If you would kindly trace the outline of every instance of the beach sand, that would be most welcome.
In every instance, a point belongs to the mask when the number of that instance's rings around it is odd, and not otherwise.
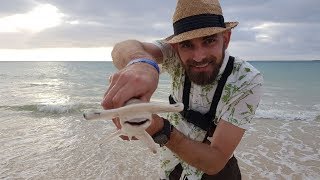
[[[255,119],[251,130],[247,131],[244,138],[238,147],[235,154],[238,159],[242,174],[244,179],[308,179],[312,180],[316,179],[320,179],[320,123],[319,119],[312,121],[302,121],[298,120],[290,121],[266,119]]]
[[[0,149],[0,179],[116,179],[135,179],[158,179],[159,161],[158,163],[159,154],[154,155],[139,141],[124,142],[118,139],[99,146],[99,140],[113,131],[115,127],[109,122],[104,122],[70,121],[70,118],[56,118],[50,121],[44,117],[43,119],[26,119],[22,116],[20,120],[8,119],[2,119],[0,129],[0,141],[2,145]],[[320,158],[319,154],[320,134],[320,121],[289,121],[265,119],[255,119],[251,129],[247,131],[244,138],[236,150],[235,154],[238,159],[243,179],[311,179],[309,180],[320,179]]]

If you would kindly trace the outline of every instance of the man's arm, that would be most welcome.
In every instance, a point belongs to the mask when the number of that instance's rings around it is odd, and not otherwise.
[[[144,43],[134,40],[128,40],[119,43],[115,45],[112,54],[113,62],[115,66],[120,70],[112,75],[110,79],[110,84],[107,90],[101,103],[104,109],[108,109],[117,108],[122,106],[129,100],[133,98],[138,98],[145,102],[149,101],[152,95],[156,89],[158,84],[159,78],[159,74],[155,68],[151,65],[146,63],[136,63],[129,66],[126,66],[131,60],[139,58],[146,58],[154,61],[158,63],[162,63],[162,53],[160,49],[155,45],[151,43]]]
[[[210,145],[197,141],[192,140],[183,135],[183,134],[174,128],[169,141],[166,146],[180,157],[185,162],[210,175],[216,174],[223,169],[226,164],[236,148],[244,134],[245,130],[238,127],[221,119],[217,126],[211,141]]]
[[[139,58],[146,58],[154,61],[161,65],[162,61],[162,53],[160,49],[155,45],[151,43],[141,42],[140,42],[136,40],[127,40],[116,44],[113,49],[111,53],[114,65],[119,69],[123,69],[131,60]]]
[[[262,84],[262,78],[259,74],[251,84],[257,84],[247,90],[249,94],[245,93],[237,99],[236,99],[228,105],[229,108],[234,110],[234,113],[226,112],[221,117],[219,122],[213,134],[210,145],[196,141],[190,139],[174,128],[169,141],[166,146],[180,157],[185,162],[210,175],[216,174],[223,169],[244,135],[245,129],[239,127],[240,123],[233,124],[227,121],[230,119],[239,121],[232,121],[233,123],[238,122],[243,122],[240,120],[245,120],[248,124],[254,113],[259,103],[262,95],[261,82]],[[250,109],[250,117],[242,113]],[[248,107],[248,103],[253,106]]]

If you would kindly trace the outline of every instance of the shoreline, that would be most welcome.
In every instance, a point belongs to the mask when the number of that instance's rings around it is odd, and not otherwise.
[[[78,120],[83,117],[54,117],[32,118],[25,116],[15,119],[9,116],[2,119],[2,137],[4,145],[2,150],[0,150],[3,161],[0,165],[0,178],[9,179],[15,178],[36,179],[139,179],[158,179],[159,161],[159,154],[154,155],[141,141],[124,142],[119,138],[99,146],[100,141],[114,131],[114,125],[110,122],[90,122]],[[320,121],[298,121],[267,119],[260,119],[254,118],[251,127],[246,132],[235,153],[242,175],[242,179],[309,179],[320,179]]]
[[[316,120],[312,121],[286,120],[264,119],[259,119],[255,118],[253,121],[252,128],[248,130],[236,150],[235,154],[238,160],[243,179],[314,179],[320,177],[320,157],[319,153],[320,135],[320,122]]]

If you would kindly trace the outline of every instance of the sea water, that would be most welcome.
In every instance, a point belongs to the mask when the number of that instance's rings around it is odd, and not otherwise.
[[[85,121],[82,116],[83,112],[95,109],[101,109],[100,103],[108,86],[108,77],[117,70],[111,62],[0,62],[0,179],[30,178],[35,179],[156,179],[159,167],[158,154],[154,155],[144,146],[139,142],[124,142],[119,139],[101,145],[100,140],[116,129],[111,121]],[[244,139],[237,152],[244,178],[289,179],[293,178],[309,179],[320,178],[320,171],[319,167],[320,159],[319,150],[320,136],[319,131],[320,123],[320,71],[320,61],[292,61],[286,62],[266,61],[262,62],[256,61],[251,63],[260,70],[264,77],[264,94],[254,119],[259,119],[246,134]],[[160,76],[159,86],[151,101],[168,102],[167,98],[170,92],[170,77],[165,73]],[[289,156],[292,149],[294,155]]]
[[[291,62],[283,61],[276,61],[270,62],[266,61],[262,62],[257,61],[251,63],[260,70],[264,77],[264,94],[259,108],[256,117],[293,120],[312,120],[320,115],[320,70],[319,72],[320,65],[320,61],[289,61]]]

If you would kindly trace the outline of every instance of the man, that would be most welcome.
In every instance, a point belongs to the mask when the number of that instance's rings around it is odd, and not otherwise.
[[[172,89],[170,97],[170,103],[183,102],[185,106],[184,112],[178,113],[169,113],[166,119],[154,114],[152,123],[147,131],[161,147],[160,169],[160,179],[242,179],[236,159],[233,154],[250,122],[261,99],[262,75],[248,63],[240,59],[230,56],[226,50],[229,44],[231,33],[231,29],[237,26],[238,22],[224,22],[221,7],[218,0],[178,0],[176,9],[173,18],[174,35],[154,43],[144,43],[133,40],[124,41],[115,45],[112,54],[114,65],[120,70],[110,78],[110,85],[101,104],[106,109],[122,107],[130,98],[138,98],[144,101],[149,101],[157,87],[159,76],[159,69],[157,63],[172,76]],[[115,126],[120,127],[119,122],[114,119]]]

